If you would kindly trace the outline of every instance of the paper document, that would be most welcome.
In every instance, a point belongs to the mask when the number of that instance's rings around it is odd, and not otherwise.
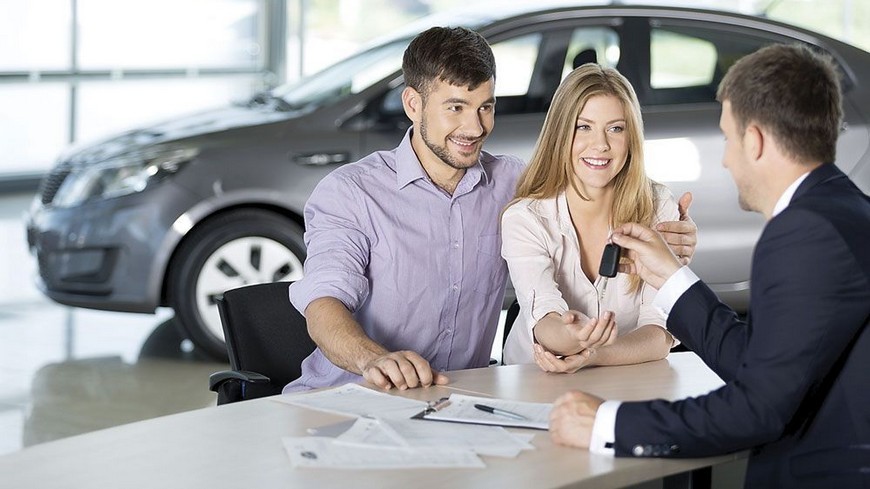
[[[457,394],[451,394],[447,400],[422,411],[413,417],[420,419],[512,427],[529,428],[544,430],[548,430],[549,416],[553,404],[548,403],[538,403],[479,397]],[[496,408],[496,413],[490,412],[483,411],[475,407],[476,404]],[[497,413],[499,411],[519,415],[509,417]]]
[[[408,418],[419,412],[427,406],[427,402],[391,395],[366,388],[356,384],[346,384],[340,387],[309,393],[287,394],[276,397],[278,401],[313,409],[351,416],[365,416],[369,415],[381,418]]]
[[[534,449],[527,437],[518,437],[499,426],[492,426],[428,423],[415,419],[378,419],[364,417],[356,419],[354,425],[336,438],[337,443],[355,445],[371,445],[383,447],[432,448],[462,450],[470,450],[478,454],[513,458],[519,455],[521,451]]]
[[[336,469],[381,469],[442,468],[448,467],[469,468],[482,468],[486,466],[479,457],[471,451],[463,450],[429,448],[423,449],[399,448],[389,448],[370,446],[358,446],[338,444],[331,438],[309,437],[284,437],[282,442],[288,454],[293,467]]]

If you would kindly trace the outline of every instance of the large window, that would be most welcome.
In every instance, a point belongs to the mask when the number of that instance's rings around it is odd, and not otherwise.
[[[277,68],[268,51],[269,24],[265,20],[273,0],[151,0],[144,2],[105,0],[24,0],[3,2],[3,13],[0,17],[0,119],[0,178],[18,174],[38,174],[49,168],[62,149],[70,143],[95,139],[148,123],[245,98],[278,81]]]
[[[0,85],[0,142],[0,177],[4,174],[32,172],[36,169],[45,169],[69,141],[70,99],[70,91],[66,83],[40,83],[8,84]]]
[[[112,0],[78,0],[78,23],[80,27],[79,50],[79,65],[82,70],[119,69],[152,69],[157,70],[178,68],[191,69],[214,68],[258,68],[263,66],[263,41],[260,30],[261,2],[249,0],[151,0],[142,3]]]
[[[72,19],[71,4],[70,0],[30,0],[21,2],[6,1],[2,2],[2,15],[0,15],[0,72],[22,72],[56,70],[67,70],[71,69],[70,46]]]

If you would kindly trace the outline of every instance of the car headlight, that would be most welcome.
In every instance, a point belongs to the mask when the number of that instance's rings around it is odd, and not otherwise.
[[[105,162],[74,169],[66,178],[51,203],[57,207],[72,207],[88,201],[116,197],[142,191],[152,185],[177,172],[197,155],[198,150],[190,148],[167,151],[165,150],[130,154],[111,159]]]

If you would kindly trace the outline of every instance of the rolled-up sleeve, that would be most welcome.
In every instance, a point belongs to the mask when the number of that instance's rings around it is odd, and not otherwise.
[[[548,250],[548,238],[543,227],[521,201],[508,208],[504,213],[502,219],[502,255],[508,265],[510,275],[521,310],[529,311],[533,320],[529,327],[533,327],[540,319],[550,312],[563,313],[568,310],[568,306],[561,293],[556,282],[554,261]]]
[[[340,174],[334,173],[329,175],[318,184],[305,206],[305,233],[304,238],[307,249],[307,257],[304,264],[304,277],[290,286],[290,301],[302,314],[311,302],[321,297],[332,297],[341,301],[351,312],[355,312],[369,295],[369,283],[365,273],[369,258],[370,242],[364,226],[358,216],[365,204],[362,192],[354,182]]]

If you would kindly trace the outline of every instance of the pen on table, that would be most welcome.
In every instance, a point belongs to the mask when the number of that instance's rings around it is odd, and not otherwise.
[[[474,404],[474,407],[479,410],[509,418],[519,420],[527,420],[528,418],[522,415],[509,411],[481,404]]]

